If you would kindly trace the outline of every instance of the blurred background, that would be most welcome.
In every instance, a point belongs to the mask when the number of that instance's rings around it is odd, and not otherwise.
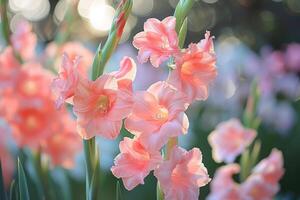
[[[258,136],[262,142],[262,150],[260,158],[266,157],[274,146],[283,151],[286,172],[281,182],[281,191],[277,199],[300,199],[300,158],[300,125],[299,121],[300,113],[300,0],[198,0],[189,14],[188,19],[188,32],[186,44],[200,41],[204,36],[205,30],[210,30],[215,37],[215,48],[217,55],[218,78],[211,86],[209,99],[204,102],[199,102],[191,106],[188,111],[190,122],[190,129],[188,134],[180,138],[180,144],[189,149],[195,146],[202,150],[205,164],[211,177],[218,166],[211,158],[211,148],[207,141],[207,136],[218,123],[233,117],[240,118],[243,112],[251,83],[254,79],[258,81],[262,94],[259,106],[259,113],[262,123],[258,131]],[[116,2],[108,0],[9,0],[9,8],[10,28],[13,32],[17,23],[24,18],[30,21],[38,38],[37,54],[43,55],[47,54],[49,60],[45,61],[46,68],[49,63],[53,64],[53,47],[72,41],[80,42],[86,49],[93,53],[100,42],[104,42],[114,16]],[[149,18],[155,18],[162,19],[173,14],[178,0],[133,0],[133,9],[125,28],[120,45],[106,68],[107,71],[117,70],[119,62],[124,55],[136,58],[137,52],[131,43],[134,35],[143,30],[143,23]],[[118,141],[109,141],[98,137],[101,156],[101,166],[103,170],[101,192],[106,199],[114,199],[116,178],[113,177],[109,170],[115,156],[118,152]],[[156,81],[165,79],[168,73],[167,68],[156,69],[147,64],[143,65],[139,64],[137,76],[133,86],[137,90],[145,89]],[[68,180],[72,180],[71,190],[73,195],[73,199],[84,199],[84,164],[83,155],[79,155],[74,169],[68,172]],[[151,175],[146,179],[145,184],[129,192],[123,189],[124,199],[134,199],[139,196],[146,200],[155,200],[156,179]],[[61,177],[62,169],[55,169],[53,173],[58,182],[65,181]],[[202,200],[208,193],[210,187],[206,186],[200,190]],[[123,136],[129,133],[123,130]],[[4,48],[2,40],[0,48]]]

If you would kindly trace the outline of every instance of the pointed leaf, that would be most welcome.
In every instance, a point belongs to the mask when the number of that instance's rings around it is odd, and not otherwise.
[[[156,193],[156,200],[164,200],[164,196],[162,190],[161,190],[159,182],[157,182]]]
[[[29,195],[28,189],[27,182],[24,170],[22,166],[22,164],[19,158],[18,161],[18,182],[19,190],[20,200],[30,200]]]
[[[121,182],[117,181],[116,186],[116,200],[121,200],[122,198],[122,193],[120,183]]]
[[[15,180],[13,180],[10,186],[10,193],[9,197],[10,195],[10,200],[15,200],[19,199],[18,194],[18,188],[17,190],[18,186]]]
[[[4,184],[4,178],[2,173],[2,169],[1,160],[0,158],[0,199],[4,199],[3,200],[7,199],[6,194],[6,192]]]

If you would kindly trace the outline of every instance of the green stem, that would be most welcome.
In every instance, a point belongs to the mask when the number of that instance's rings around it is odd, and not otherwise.
[[[10,45],[11,44],[10,39],[10,35],[9,24],[7,14],[7,0],[0,0],[0,7],[1,17],[2,33],[4,37],[5,41],[8,44],[6,45]]]

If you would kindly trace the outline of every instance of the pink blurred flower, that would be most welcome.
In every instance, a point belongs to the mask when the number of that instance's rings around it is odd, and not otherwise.
[[[185,109],[185,100],[182,94],[176,90],[173,86],[165,82],[157,82],[149,87],[147,91],[136,92],[134,99],[134,103],[132,112],[125,121],[125,126],[130,132],[139,137],[140,141],[146,148],[158,150],[165,144],[170,137],[175,137],[187,132],[189,123],[186,114],[184,113]]]
[[[287,64],[288,69],[293,70],[291,71],[299,72],[300,70],[300,55],[299,57],[300,51],[300,44],[296,43],[292,43],[290,44],[289,44],[285,53],[285,60]]]
[[[86,75],[89,69],[91,68],[93,60],[93,53],[88,49],[81,44],[77,42],[68,42],[63,44],[63,46],[59,48],[59,56],[64,53],[68,54],[70,60],[73,61],[80,57],[80,62],[77,67],[80,74]],[[62,60],[59,60],[59,62],[60,64]]]
[[[26,60],[30,60],[34,58],[35,54],[35,49],[37,41],[37,38],[35,34],[33,33],[32,32],[32,28],[28,21],[22,21],[17,24],[15,32],[12,34],[11,39],[12,44],[14,49],[21,55],[22,59]]]
[[[283,157],[282,152],[276,149],[273,149],[270,155],[266,158],[259,162],[255,167],[252,172],[253,175],[259,175],[263,177],[264,181],[269,183],[272,184],[277,184],[279,180],[280,180],[284,173],[283,164]]]
[[[6,148],[4,143],[0,142],[0,158],[2,169],[2,176],[3,174],[5,188],[9,189],[10,183],[12,179],[15,166],[14,165],[14,161],[11,155]],[[3,138],[0,139],[3,140]],[[0,137],[2,137],[1,135]]]
[[[56,104],[57,108],[60,108],[66,100],[72,97],[78,84],[80,77],[79,73],[78,72],[77,67],[80,62],[80,58],[76,58],[76,60],[71,61],[67,54],[63,55],[62,67],[59,73],[58,77],[55,78],[52,83],[52,87],[54,92],[58,96],[56,100]]]
[[[210,185],[211,192],[208,197],[208,200],[242,200],[242,197],[241,197],[239,185],[235,183],[232,176],[235,174],[239,173],[240,169],[239,165],[235,164],[231,164],[220,167],[217,171],[216,171],[213,179]]]
[[[274,195],[279,191],[279,189],[278,185],[271,185],[266,183],[264,179],[260,176],[249,176],[246,181],[242,184],[240,188],[242,196],[242,200],[244,199],[247,200],[269,200],[273,199]]]
[[[139,184],[144,184],[144,179],[150,172],[152,170],[156,169],[159,164],[161,163],[162,159],[160,151],[150,151],[144,148],[137,138],[132,139],[125,137],[123,141],[121,141],[119,145],[121,153],[115,158],[114,166],[111,169],[112,173],[118,178],[122,178],[124,185],[127,190],[131,190]]]
[[[0,55],[0,90],[2,90],[5,88],[7,88],[16,77],[20,67],[20,65],[14,56],[13,49],[10,47],[8,47],[4,49],[4,50]]]
[[[144,25],[144,32],[140,32],[134,37],[133,44],[139,50],[138,55],[138,60],[142,63],[146,63],[150,56],[150,63],[155,67],[159,67],[160,64],[171,56],[179,52],[178,41],[177,34],[175,30],[176,21],[175,17],[170,16],[161,21],[157,19],[153,18],[147,20]]]
[[[107,74],[100,76],[97,80],[93,81],[86,80],[82,82],[76,90],[73,100],[74,105],[73,109],[76,116],[77,116],[78,128],[79,133],[84,139],[88,139],[93,137],[96,135],[101,135],[107,138],[112,139],[116,138],[120,131],[122,124],[122,120],[130,113],[132,106],[132,98],[131,93],[124,90],[120,90],[116,79],[114,76]]]
[[[274,52],[270,52],[264,56],[263,63],[267,69],[266,68],[267,72],[266,72],[269,76],[270,74],[270,73],[274,75],[280,75],[284,73],[285,69],[285,65],[284,54],[280,51],[272,51]]]
[[[37,101],[28,105],[20,105],[14,114],[13,118],[8,121],[12,128],[13,132],[13,136],[18,146],[22,147],[24,146],[28,146],[34,149],[39,147],[42,140],[47,138],[52,134],[52,130],[50,127],[52,123],[53,119],[57,119],[55,113],[55,109],[51,99],[41,98]]]
[[[205,35],[205,39],[200,41],[200,43],[196,44],[190,44],[188,49],[186,49],[180,54],[175,58],[176,68],[171,73],[170,77],[168,81],[169,82],[181,91],[186,94],[188,103],[190,103],[194,100],[203,100],[207,99],[208,95],[208,87],[209,83],[215,79],[217,74],[216,66],[215,65],[216,61],[216,57],[213,48],[213,42],[208,31]]]
[[[55,122],[58,124],[54,130],[53,128],[53,133],[50,137],[43,141],[42,148],[43,152],[47,154],[51,159],[53,165],[62,166],[66,168],[72,168],[74,165],[74,161],[76,154],[80,152],[82,148],[82,141],[76,131],[76,122],[70,118],[69,113],[65,110],[59,110],[60,114],[59,121]]]
[[[232,119],[225,122],[220,123],[217,127],[208,137],[209,142],[212,147],[212,151],[213,157],[216,162],[223,162],[230,163],[234,161],[236,157],[244,151],[246,147],[250,145],[256,136],[255,130],[249,129],[244,128],[238,119]]]
[[[198,199],[199,193],[199,187],[205,186],[210,180],[206,169],[202,162],[202,155],[201,151],[197,148],[187,151],[175,145],[170,155],[170,159],[163,162],[154,172],[154,174],[158,180],[163,191],[165,200],[194,200]]]

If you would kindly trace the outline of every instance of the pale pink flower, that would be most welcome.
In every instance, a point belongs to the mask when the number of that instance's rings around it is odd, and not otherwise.
[[[242,196],[242,200],[271,200],[279,190],[279,186],[277,185],[270,184],[266,183],[262,176],[252,176],[251,174],[243,184],[241,184],[240,189]]]
[[[158,180],[163,191],[165,200],[194,200],[198,199],[199,193],[199,187],[205,186],[211,180],[205,167],[202,162],[202,155],[201,151],[197,148],[187,151],[181,147],[175,146],[172,150],[170,155],[170,159],[165,161],[154,171],[154,175]]]
[[[169,84],[165,82],[157,82],[149,87],[147,91],[136,92],[134,99],[134,103],[132,112],[125,121],[125,128],[135,135],[138,136],[141,142],[146,148],[158,150],[165,144],[170,137],[175,137],[185,133],[187,133],[189,123],[186,114],[184,113],[185,109],[185,100],[182,94]]]
[[[232,119],[225,122],[220,123],[217,127],[208,137],[209,142],[212,147],[212,151],[213,157],[216,162],[221,162],[223,161],[227,163],[232,163],[238,155],[242,153],[252,142],[256,136],[256,131],[251,129],[244,128],[238,119]]]
[[[208,200],[221,200],[219,199],[226,200],[242,200],[242,198],[240,193],[239,184],[235,183],[232,176],[235,174],[239,173],[240,169],[239,165],[235,164],[230,164],[221,167],[217,169],[210,185],[211,192],[208,197]]]
[[[93,56],[94,57],[92,52],[81,44],[77,42],[66,42],[68,43],[64,43],[64,45],[59,48],[59,56],[64,53],[68,54],[70,60],[73,61],[77,59],[79,57],[81,58],[80,62],[77,67],[80,74],[85,75],[87,74],[89,68],[90,69],[91,68],[93,60]],[[59,60],[59,63],[61,63],[61,60]]]
[[[13,50],[11,47],[8,47],[4,49],[4,50],[0,55],[0,90],[4,89],[2,88],[7,88],[16,77],[18,75],[18,71],[20,67],[20,65],[16,59],[14,55]]]
[[[161,21],[157,19],[153,18],[147,20],[144,25],[144,32],[140,32],[134,37],[133,44],[139,50],[138,55],[138,60],[142,63],[146,63],[150,56],[150,63],[155,67],[159,67],[160,64],[171,56],[179,52],[178,41],[177,34],[175,30],[176,21],[175,17],[170,16]]]
[[[264,181],[269,183],[272,184],[277,184],[279,180],[280,180],[284,173],[283,162],[283,157],[282,152],[276,149],[273,149],[270,155],[266,158],[260,161],[255,167],[252,171],[252,174],[255,175],[259,175],[263,177]]]
[[[300,71],[300,56],[299,58],[300,50],[300,44],[298,43],[292,43],[287,46],[287,49],[285,53],[285,61],[287,64],[288,69],[293,71],[298,72]]]
[[[121,60],[120,65],[120,69],[111,73],[110,74],[114,76],[117,79],[118,83],[118,87],[121,89],[128,90],[126,91],[132,92],[132,85],[136,75],[137,69],[136,65],[133,59],[129,57],[126,56]]]
[[[66,110],[60,110],[60,114],[59,121],[55,122],[58,124],[53,130],[53,134],[48,138],[42,142],[42,148],[43,152],[47,154],[50,158],[53,165],[62,166],[66,168],[72,168],[74,165],[74,161],[76,154],[82,150],[82,142],[81,137],[77,134],[76,129],[76,122],[73,120],[71,118]]]
[[[80,62],[80,58],[76,58],[76,60],[71,61],[67,54],[63,55],[62,67],[57,78],[54,79],[52,83],[52,87],[54,92],[58,96],[56,102],[57,109],[58,108],[60,108],[66,100],[72,97],[79,82],[80,76],[78,72],[77,67]]]
[[[2,176],[3,174],[5,188],[8,189],[13,176],[14,168],[15,166],[14,161],[11,155],[6,148],[4,143],[0,142],[0,159],[2,167]],[[3,138],[0,139],[3,140]],[[1,135],[0,137],[2,137]]]
[[[180,54],[175,57],[176,69],[172,70],[168,81],[186,95],[188,103],[190,103],[194,100],[203,100],[207,99],[208,95],[208,84],[216,78],[217,72],[215,64],[216,62],[216,57],[213,48],[213,42],[209,32],[205,33],[205,39],[200,41],[198,44],[190,44],[188,49],[183,50]]]
[[[162,162],[162,157],[159,151],[150,151],[141,144],[137,138],[132,139],[125,137],[123,141],[121,141],[119,145],[121,153],[115,158],[114,165],[111,169],[112,173],[118,178],[122,178],[124,185],[127,190],[131,190],[139,184],[144,184],[144,179],[150,172],[152,170],[156,169],[158,165]]]
[[[35,54],[35,49],[37,41],[37,38],[35,34],[33,33],[32,32],[32,28],[28,21],[22,21],[17,24],[15,32],[12,34],[11,39],[12,45],[17,52],[21,54],[22,59],[29,60],[34,58]]]
[[[118,83],[115,77],[111,75],[106,74],[101,76],[94,81],[84,80],[77,88],[74,95],[73,100],[74,105],[73,110],[76,116],[77,116],[78,128],[79,133],[84,139],[88,139],[98,135],[111,139],[115,139],[118,135],[120,131],[122,124],[122,119],[128,116],[131,110],[132,106],[132,98],[131,94],[125,90],[120,90],[118,87]]]

